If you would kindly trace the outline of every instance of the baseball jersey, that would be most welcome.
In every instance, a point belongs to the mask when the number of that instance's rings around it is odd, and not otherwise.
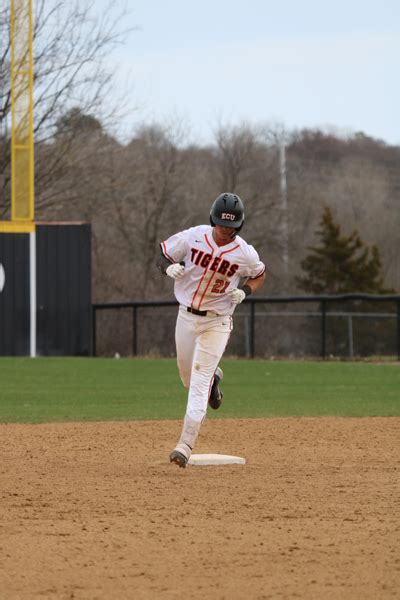
[[[236,307],[226,293],[229,289],[238,287],[241,278],[258,278],[265,272],[265,264],[260,261],[257,251],[242,238],[238,235],[228,244],[219,247],[214,240],[212,233],[212,227],[207,225],[200,225],[177,233],[161,243],[162,251],[165,257],[174,263],[184,262],[185,266],[184,277],[175,280],[174,290],[176,298],[180,304],[194,309],[211,311],[220,315],[231,315]]]

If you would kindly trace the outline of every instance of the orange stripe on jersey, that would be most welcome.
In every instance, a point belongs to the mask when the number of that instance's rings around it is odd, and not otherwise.
[[[224,254],[226,254],[235,250],[241,246],[238,244],[231,249],[225,251],[221,253],[221,257]]]
[[[266,269],[265,266],[260,273],[252,277],[249,278],[253,280],[258,278],[261,277],[263,275]]]
[[[208,265],[205,270],[197,288],[192,297],[192,300],[191,307],[195,309],[194,304],[195,298],[208,271]],[[214,249],[211,245],[208,239],[207,234],[205,234],[205,240],[211,251],[211,255],[213,258],[214,250]],[[199,305],[200,307],[201,299],[200,301]],[[208,264],[211,264],[211,260],[210,263]]]
[[[205,295],[209,287],[212,280],[216,273],[216,271],[214,271],[208,282],[208,283],[201,297],[199,304],[199,310]],[[239,247],[239,244],[238,244],[231,249],[224,251],[220,254],[218,258],[222,258],[223,255],[233,251],[234,250]]]
[[[166,247],[165,242],[162,242],[162,246],[163,252],[166,258],[174,263],[177,262],[171,257],[170,257],[167,251]]]

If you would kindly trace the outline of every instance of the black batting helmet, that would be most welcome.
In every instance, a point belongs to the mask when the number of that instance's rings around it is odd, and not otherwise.
[[[238,233],[242,227],[244,222],[244,208],[243,203],[239,196],[233,193],[223,193],[216,198],[211,207],[210,214],[210,222],[212,226],[218,225],[235,229]]]

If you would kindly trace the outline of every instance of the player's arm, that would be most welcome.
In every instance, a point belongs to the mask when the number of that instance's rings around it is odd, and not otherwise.
[[[157,263],[157,267],[158,267],[162,274],[166,274],[166,271],[169,266],[173,264],[163,253],[161,249],[160,255],[158,258]]]
[[[174,279],[178,279],[183,276],[185,268],[184,263],[174,263],[165,256],[161,248],[160,255],[158,259],[157,265],[161,272],[161,273],[165,274]]]
[[[231,288],[227,293],[231,300],[233,304],[240,304],[245,298],[258,290],[263,284],[265,280],[265,271],[257,277],[253,278],[249,278],[245,281],[244,285],[240,288]]]
[[[255,278],[248,278],[247,280],[242,287],[242,290],[245,292],[246,296],[247,296],[254,293],[263,286],[264,282],[265,282],[266,276],[265,272],[264,271],[261,275]]]
[[[244,247],[245,264],[242,273],[246,278],[243,285],[238,288],[232,288],[226,293],[229,295],[230,299],[233,304],[239,304],[248,296],[256,292],[264,284],[265,278],[265,264],[260,261],[257,251],[251,246]]]

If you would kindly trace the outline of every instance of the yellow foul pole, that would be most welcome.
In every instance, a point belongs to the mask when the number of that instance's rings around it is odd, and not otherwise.
[[[10,0],[11,26],[11,79],[12,111],[11,162],[11,218],[13,222],[34,221],[34,145],[33,122],[33,32],[32,0]]]

